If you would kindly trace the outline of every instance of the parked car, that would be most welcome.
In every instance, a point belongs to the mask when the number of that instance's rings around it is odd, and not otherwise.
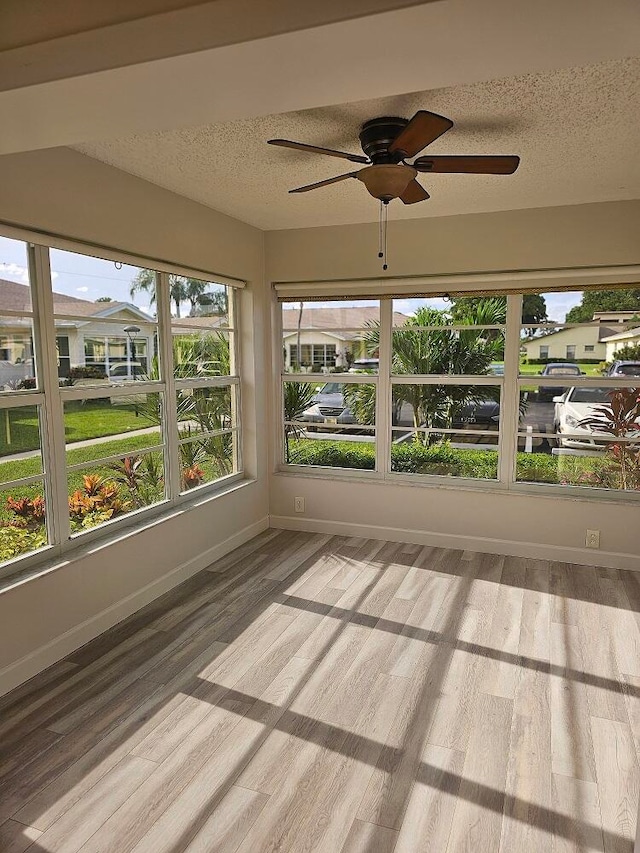
[[[348,372],[353,373],[366,371],[373,372],[377,372],[379,368],[379,358],[362,358],[354,361],[350,367]]]
[[[109,380],[119,382],[146,377],[146,372],[142,364],[138,362],[120,362],[111,365],[109,369]]]
[[[340,424],[356,424],[356,419],[345,403],[342,383],[328,382],[320,388],[312,400],[312,404],[302,415],[302,420],[311,424],[335,425]]]
[[[539,375],[557,378],[565,376],[572,377],[583,375],[578,364],[571,363],[548,363]],[[538,388],[538,399],[541,401],[550,401],[556,396],[566,391],[568,387],[556,386],[550,386],[540,385]]]
[[[608,446],[610,442],[606,440],[607,434],[598,431],[596,427],[581,425],[582,420],[599,415],[596,409],[610,403],[610,394],[615,389],[604,387],[571,387],[562,394],[553,398],[554,404],[554,429],[558,446],[567,448],[600,450]],[[640,439],[640,430],[631,435]]]
[[[485,399],[469,403],[464,406],[458,414],[453,417],[451,429],[498,429],[500,413],[500,406],[499,402],[493,399]]]
[[[629,376],[635,377],[640,375],[640,361],[623,360],[613,361],[611,366],[604,373],[605,376],[618,376],[622,377]]]
[[[491,375],[502,376],[504,375],[504,363],[500,362],[492,362],[487,369],[487,373]]]

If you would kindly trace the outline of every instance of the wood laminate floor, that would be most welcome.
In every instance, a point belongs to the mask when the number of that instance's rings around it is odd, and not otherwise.
[[[640,574],[411,545],[271,530],[267,531],[0,701],[0,850],[4,853],[303,853],[565,853],[569,851],[632,852],[638,802],[640,730]]]

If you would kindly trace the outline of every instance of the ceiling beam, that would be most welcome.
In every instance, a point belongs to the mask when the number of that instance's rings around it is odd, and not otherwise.
[[[5,120],[0,138],[0,154],[120,137],[125,135],[249,118],[507,77],[535,71],[580,66],[638,54],[640,39],[640,5],[634,0],[539,0],[535,3],[515,3],[511,0],[446,0],[304,29],[182,55],[22,87],[0,92],[0,110]],[[0,79],[6,79],[6,70],[0,58]]]

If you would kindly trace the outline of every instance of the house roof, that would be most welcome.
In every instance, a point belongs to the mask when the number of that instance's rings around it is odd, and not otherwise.
[[[304,330],[315,329],[333,329],[337,330],[352,329],[361,329],[379,320],[380,313],[378,308],[365,306],[360,306],[346,307],[303,307],[301,326]],[[283,309],[283,330],[288,331],[297,330],[299,314],[299,309]],[[407,316],[398,312],[394,312],[394,324],[401,324],[408,320]]]
[[[640,327],[635,327],[637,328],[628,329],[622,332],[614,334],[602,339],[603,342],[607,342],[630,339],[639,338],[640,336]]]
[[[94,302],[60,293],[54,292],[53,297],[54,314],[90,318],[94,319],[108,317],[122,310],[127,310],[146,322],[155,322],[151,317],[131,303],[123,302]],[[30,313],[32,309],[32,301],[31,288],[27,285],[4,279],[0,279],[0,310]]]
[[[540,336],[534,337],[522,342],[522,346],[526,347],[530,345],[537,345],[553,337],[563,334],[568,334],[580,327],[565,327]],[[592,328],[597,334],[597,342],[600,343],[607,339],[607,336],[613,333],[615,329],[601,325],[589,325],[585,323],[583,328]]]

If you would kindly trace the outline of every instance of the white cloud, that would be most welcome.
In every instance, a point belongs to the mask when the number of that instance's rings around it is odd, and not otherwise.
[[[89,290],[90,289],[86,286],[82,286],[77,288],[76,287],[77,292],[87,293]]]
[[[12,262],[0,262],[0,274],[4,274],[25,283],[29,283],[29,272],[28,267]],[[58,277],[58,273],[51,271],[51,277],[53,281]]]
[[[27,267],[14,263],[5,263],[0,263],[0,272],[8,275],[15,279],[19,279],[24,282],[29,282],[29,273]]]

